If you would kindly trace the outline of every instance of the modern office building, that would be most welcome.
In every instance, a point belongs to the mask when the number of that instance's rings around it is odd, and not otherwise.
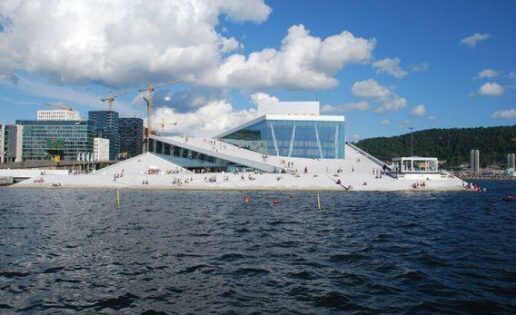
[[[109,139],[99,138],[94,138],[93,141],[93,153],[92,157],[93,161],[100,162],[109,161]]]
[[[22,160],[21,136],[23,132],[23,126],[19,125],[10,125],[0,124],[0,163],[18,162]]]
[[[26,120],[19,120],[15,124],[23,126],[22,132],[18,134],[18,139],[22,144],[22,156],[23,160],[75,160],[79,154],[88,153],[92,152],[93,140],[93,130],[88,122],[82,121],[48,121]]]
[[[94,131],[95,136],[100,138],[109,139],[110,155],[110,160],[116,160],[120,152],[120,139],[119,120],[119,116],[118,112],[112,111],[89,111],[89,122]]]
[[[37,120],[40,121],[55,121],[80,120],[80,116],[79,112],[71,110],[38,110],[37,113]]]
[[[120,149],[120,158],[124,159],[133,157],[142,153],[143,147],[143,141],[144,133],[143,120],[140,118],[119,118]]]

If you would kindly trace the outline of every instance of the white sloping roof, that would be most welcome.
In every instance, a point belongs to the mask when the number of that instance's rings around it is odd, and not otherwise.
[[[123,171],[124,175],[141,175],[145,173],[149,168],[158,169],[162,171],[172,170],[172,171],[185,169],[175,164],[168,160],[151,153],[147,152],[127,160],[122,161],[107,167],[99,170],[93,173],[94,174],[111,175],[115,174],[119,174]]]

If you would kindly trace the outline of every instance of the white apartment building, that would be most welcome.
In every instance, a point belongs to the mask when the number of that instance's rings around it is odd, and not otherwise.
[[[93,161],[100,162],[109,160],[109,139],[99,138],[94,138],[93,145]]]
[[[79,112],[70,110],[38,110],[37,113],[37,120],[40,121],[59,121],[76,120],[80,120],[80,116]]]

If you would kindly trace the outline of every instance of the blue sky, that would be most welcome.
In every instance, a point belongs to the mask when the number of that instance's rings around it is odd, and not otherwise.
[[[46,25],[27,25],[27,10],[0,6],[0,46],[0,57],[4,57],[0,65],[0,121],[7,122],[33,118],[44,102],[66,102],[86,116],[87,111],[106,107],[97,100],[112,91],[133,90],[151,80],[159,83],[181,78],[186,83],[165,88],[157,94],[157,104],[164,107],[157,111],[155,119],[180,120],[180,127],[170,127],[169,133],[192,133],[199,130],[214,133],[253,114],[247,110],[256,106],[258,93],[280,101],[319,100],[326,114],[346,115],[348,138],[363,138],[407,133],[409,125],[418,129],[508,125],[516,123],[516,1],[260,1],[251,0],[240,7],[200,8],[215,10],[218,20],[202,15],[203,23],[183,21],[180,14],[163,15],[163,21],[182,21],[177,24],[157,24],[157,30],[167,30],[166,36],[150,32],[142,26],[150,40],[139,35],[138,21],[147,21],[144,16],[134,16],[133,25],[122,18],[114,29],[107,19],[104,29],[88,22],[76,23],[72,19],[65,21],[37,8],[31,8],[43,18],[49,15]],[[266,83],[254,78],[250,61],[245,63],[245,79],[232,80],[223,66],[234,67],[233,55],[241,55],[247,62],[250,55],[270,48],[278,54],[282,52],[282,41],[293,37],[324,40],[345,31],[352,33],[352,40],[363,39],[362,43],[354,43],[332,55],[328,54],[308,62],[308,74],[277,61],[259,64],[262,76],[276,78],[285,72],[286,79],[272,79]],[[144,116],[145,111],[139,94],[132,92],[117,100],[118,108],[125,116]],[[103,58],[102,50],[95,47],[97,37],[110,41],[111,51],[120,47],[120,53],[106,58],[108,66],[114,64],[109,70],[95,70],[95,62]],[[127,30],[127,40],[164,53],[154,61],[137,63],[150,55],[123,42]],[[342,66],[333,59],[362,44],[360,56],[342,59]],[[165,52],[168,48],[193,47],[197,49],[188,50],[189,59]],[[338,84],[311,82],[311,73],[335,80]],[[91,9],[86,4],[69,9],[76,14],[87,16]],[[39,53],[46,45],[65,48],[49,53]],[[167,1],[155,1],[156,10],[166,11]],[[76,28],[73,37],[62,34],[62,28]],[[227,39],[229,49],[219,47],[218,37]],[[32,27],[42,30],[41,34],[22,31]],[[340,65],[334,68],[322,67],[320,63]],[[219,122],[213,121],[227,114],[229,118]],[[395,102],[399,106],[379,108]],[[126,1],[128,7],[133,6],[133,1]],[[80,48],[69,50],[70,44]],[[49,6],[61,4],[50,1]],[[365,42],[374,44],[365,48]],[[220,49],[212,56],[213,49]]]

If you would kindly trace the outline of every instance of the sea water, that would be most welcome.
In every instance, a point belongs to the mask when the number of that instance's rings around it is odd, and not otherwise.
[[[234,314],[395,313],[513,313],[516,309],[516,203],[502,200],[508,195],[516,193],[515,181],[484,182],[480,185],[487,188],[486,193],[450,192],[414,192],[398,193],[344,192],[320,194],[322,210],[317,210],[317,192],[228,192],[120,190],[120,208],[117,208],[115,190],[29,189],[0,188],[0,314],[16,312],[46,314],[64,313],[145,314],[195,314],[218,313]],[[245,195],[250,196],[250,203],[242,202]]]

